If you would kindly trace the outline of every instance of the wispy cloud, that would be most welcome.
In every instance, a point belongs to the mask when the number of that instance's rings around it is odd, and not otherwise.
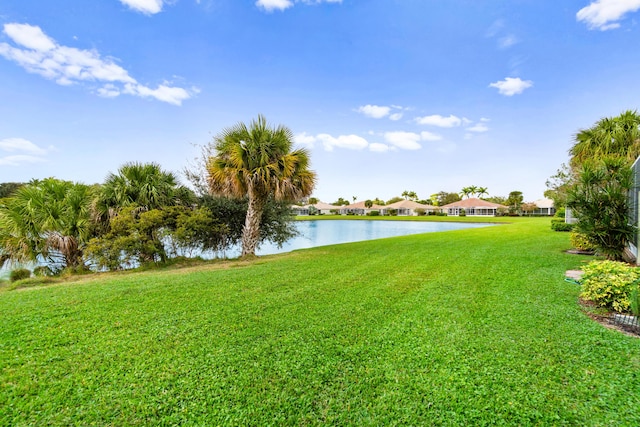
[[[163,4],[163,0],[120,0],[121,3],[136,11],[147,15],[156,14],[162,11]]]
[[[640,0],[596,0],[587,6],[579,10],[576,15],[577,20],[586,23],[589,29],[597,29],[603,31],[621,27],[619,21],[628,13],[635,12],[640,9]]]
[[[456,127],[461,125],[463,123],[463,119],[453,115],[448,116],[450,117],[445,117],[441,115],[430,115],[428,116],[418,117],[415,119],[416,123],[423,125],[428,125],[446,128]]]
[[[276,10],[284,11],[289,8],[294,6],[295,3],[301,3],[309,5],[315,4],[326,3],[342,3],[342,0],[257,0],[255,4],[257,7],[269,12]]]
[[[122,93],[142,97],[149,97],[175,105],[181,105],[183,101],[188,99],[198,92],[197,88],[188,89],[171,86],[169,82],[164,82],[154,89],[141,84],[111,58],[104,58],[94,50],[83,50],[58,44],[43,32],[40,27],[27,24],[10,23],[4,25],[4,33],[14,42],[16,46],[5,43],[0,43],[0,55],[16,63],[31,73],[38,74],[61,85],[67,85],[91,82],[101,85],[96,91],[99,96],[114,98]]]
[[[368,104],[363,106],[358,107],[355,111],[364,115],[372,118],[379,119],[387,117],[391,120],[394,121],[400,120],[403,116],[403,112],[406,108],[397,105],[385,106],[381,106]]]
[[[533,82],[529,80],[524,81],[519,78],[514,78],[508,77],[503,80],[495,82],[490,84],[489,87],[497,88],[500,94],[507,96],[512,96],[517,94],[521,94],[525,90],[533,86]]]
[[[28,164],[45,162],[47,154],[55,148],[51,147],[45,149],[40,147],[28,140],[21,138],[8,138],[6,139],[0,140],[0,165],[13,166],[20,166],[24,164]],[[12,153],[3,157],[2,153]]]
[[[342,135],[335,137],[328,134],[319,134],[315,136],[302,133],[294,136],[294,138],[296,143],[309,147],[313,147],[316,142],[321,142],[326,151],[332,151],[336,148],[342,148],[356,150],[361,150],[368,147],[369,143],[366,139],[356,135]]]

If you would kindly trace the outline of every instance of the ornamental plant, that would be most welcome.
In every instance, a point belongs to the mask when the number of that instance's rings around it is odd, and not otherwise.
[[[582,288],[581,297],[587,300],[594,302],[597,306],[618,312],[629,312],[631,304],[631,295],[633,291],[638,289],[640,281],[640,269],[619,261],[593,261],[583,268],[584,273],[581,280]]]

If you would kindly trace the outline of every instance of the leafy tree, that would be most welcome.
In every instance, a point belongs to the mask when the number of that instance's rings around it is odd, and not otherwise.
[[[485,199],[485,200],[490,202],[493,203],[504,205],[507,205],[507,198],[506,198],[502,196],[493,196]]]
[[[314,205],[320,202],[319,201],[318,199],[314,197],[310,197],[308,200],[308,204]]]
[[[332,205],[337,206],[345,206],[350,204],[350,202],[341,197],[339,197],[337,201],[333,202]]]
[[[31,261],[43,261],[55,266],[75,268],[83,265],[83,249],[91,234],[90,207],[93,196],[91,186],[48,178],[43,180],[35,180],[17,189],[11,197],[4,199],[4,203],[0,205],[0,246],[3,258],[22,262]]]
[[[567,192],[572,184],[573,174],[569,166],[563,163],[557,171],[555,175],[551,176],[546,182],[547,190],[544,192],[544,196],[552,200],[557,208],[565,206],[567,199]]]
[[[370,208],[373,206],[373,201],[369,199],[366,199],[364,203],[365,207]]]
[[[437,192],[436,198],[437,196],[437,206],[441,206],[456,202],[461,200],[461,198],[459,194],[455,193],[450,193],[442,191],[438,193]]]
[[[506,204],[509,208],[511,213],[516,213],[520,212],[523,201],[523,193],[520,191],[511,191],[506,201]]]
[[[375,204],[379,206],[383,206],[385,205],[385,201],[382,200],[377,197],[372,200],[373,204]]]
[[[583,162],[577,183],[568,190],[567,206],[571,208],[574,216],[579,220],[575,226],[577,231],[585,236],[590,243],[609,259],[616,260],[622,260],[624,251],[627,244],[633,237],[636,227],[628,222],[629,201],[627,194],[632,185],[632,173],[626,158],[613,156],[600,159]]]
[[[390,198],[392,199],[387,200],[386,204],[388,205],[391,204],[401,201],[405,200],[401,197],[395,196],[397,197]]]
[[[523,203],[521,206],[521,211],[526,215],[532,215],[534,211],[538,208],[537,207],[535,203]]]
[[[243,123],[239,123],[216,136],[214,147],[216,154],[209,159],[207,166],[209,187],[213,194],[239,198],[248,197],[248,207],[242,237],[242,256],[255,255],[255,251],[260,239],[260,225],[265,206],[270,196],[277,200],[293,201],[309,195],[314,188],[316,176],[309,168],[309,155],[305,149],[293,149],[293,132],[284,126],[273,128],[267,126],[266,119],[261,115],[248,126]]]

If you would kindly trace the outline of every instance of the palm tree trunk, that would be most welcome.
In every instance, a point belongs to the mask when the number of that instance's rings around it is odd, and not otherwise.
[[[250,256],[254,256],[256,248],[258,244],[260,235],[260,224],[266,201],[266,197],[255,194],[254,190],[250,188],[248,192],[249,199],[247,212],[243,229],[242,240],[242,248],[241,257]]]

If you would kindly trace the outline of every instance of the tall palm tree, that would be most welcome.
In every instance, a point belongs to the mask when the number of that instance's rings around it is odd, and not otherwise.
[[[315,184],[316,176],[309,168],[309,155],[305,149],[293,149],[293,133],[286,126],[269,127],[264,116],[260,115],[248,125],[239,123],[232,127],[223,130],[214,140],[215,155],[210,158],[207,164],[208,180],[210,191],[214,194],[237,198],[248,197],[248,207],[242,237],[242,256],[255,255],[255,251],[260,239],[260,222],[267,200],[271,196],[278,200],[298,200],[311,194]]]

